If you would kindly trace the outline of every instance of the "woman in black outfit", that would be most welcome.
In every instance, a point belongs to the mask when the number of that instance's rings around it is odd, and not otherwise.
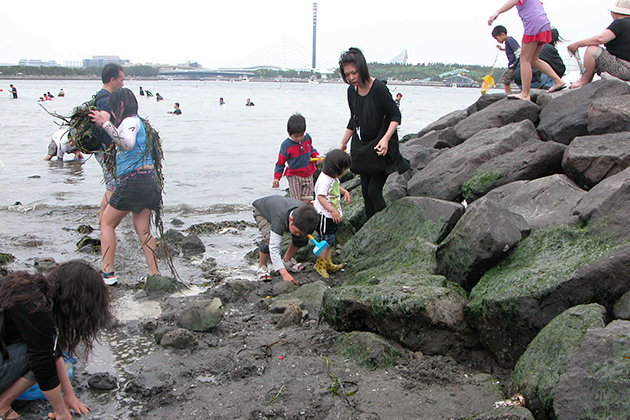
[[[401,114],[385,83],[370,76],[366,61],[360,49],[351,48],[341,55],[339,62],[341,77],[349,86],[347,93],[351,117],[341,141],[340,149],[346,150],[347,143],[352,139],[351,146],[352,167],[351,171],[360,175],[366,215],[368,219],[387,206],[382,191],[389,174],[395,171],[402,173],[409,169],[409,162],[400,155],[397,130],[401,120]]]
[[[75,260],[58,266],[45,276],[35,275],[25,272],[14,272],[0,281],[0,307],[3,317],[0,346],[2,361],[0,365],[0,418],[12,420],[23,418],[11,410],[11,403],[36,382],[52,406],[57,420],[68,420],[72,418],[70,409],[80,414],[86,414],[90,409],[77,399],[72,388],[61,354],[62,349],[73,355],[80,344],[84,345],[88,353],[92,348],[92,343],[102,329],[108,325],[112,317],[108,291],[99,272],[86,262]]]

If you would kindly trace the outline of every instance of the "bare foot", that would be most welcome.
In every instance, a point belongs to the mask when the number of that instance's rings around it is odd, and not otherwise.
[[[508,95],[507,98],[510,99],[531,100],[529,99],[531,99],[529,95],[524,95],[521,93],[522,94],[514,95]]]
[[[564,89],[566,86],[566,84],[563,80],[562,84],[555,84],[546,92],[550,93],[557,92]]]

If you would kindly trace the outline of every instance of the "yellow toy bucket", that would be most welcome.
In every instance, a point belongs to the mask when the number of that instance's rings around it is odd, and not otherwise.
[[[481,93],[482,95],[487,93],[490,89],[494,87],[495,83],[495,81],[492,75],[488,74],[482,78],[483,84],[482,82]]]

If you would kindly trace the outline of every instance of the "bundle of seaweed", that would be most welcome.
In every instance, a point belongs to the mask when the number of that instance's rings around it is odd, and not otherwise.
[[[146,154],[151,156],[153,161],[154,169],[156,173],[160,190],[160,203],[159,210],[155,212],[154,222],[160,238],[165,238],[162,215],[164,187],[163,164],[164,158],[161,139],[158,132],[153,128],[147,119],[139,117],[145,128],[146,134]],[[165,261],[172,275],[175,279],[180,280],[173,263],[172,256],[166,240],[160,240],[159,245],[162,249]],[[183,283],[177,281],[178,286]]]
[[[68,137],[73,140],[76,147],[84,153],[102,153],[104,165],[111,171],[115,172],[115,158],[116,150],[113,144],[104,149],[104,140],[109,138],[102,128],[93,122],[90,117],[90,113],[98,109],[95,105],[95,96],[93,98],[74,108],[71,116],[64,116],[57,113],[48,111],[44,106],[40,104],[45,111],[50,115],[61,120],[60,127],[68,129]]]

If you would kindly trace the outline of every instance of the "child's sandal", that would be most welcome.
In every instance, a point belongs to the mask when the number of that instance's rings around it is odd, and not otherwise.
[[[283,261],[286,268],[290,271],[294,273],[297,273],[302,271],[305,269],[305,265],[301,263],[297,262],[295,258],[292,258],[288,261]]]

